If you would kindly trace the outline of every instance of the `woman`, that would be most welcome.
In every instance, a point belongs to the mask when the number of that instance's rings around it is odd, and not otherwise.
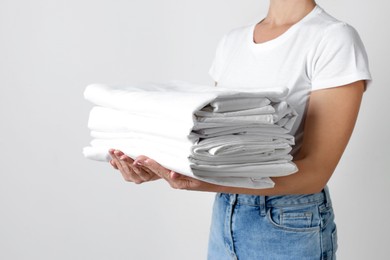
[[[350,26],[330,16],[312,0],[271,0],[267,16],[257,24],[236,29],[227,34],[219,44],[210,73],[214,80],[225,87],[240,86],[257,88],[275,86],[286,86],[290,89],[288,101],[300,115],[292,132],[297,140],[293,151],[294,161],[300,170],[296,173],[285,177],[272,178],[276,187],[269,189],[253,189],[226,187],[203,182],[166,169],[153,160],[143,156],[134,161],[118,150],[110,150],[112,166],[120,171],[127,181],[138,183],[162,178],[174,188],[201,191],[217,192],[214,205],[208,255],[209,259],[334,259],[337,246],[337,237],[332,206],[326,185],[337,165],[352,133],[367,80],[370,80],[367,57],[362,43],[356,31]]]

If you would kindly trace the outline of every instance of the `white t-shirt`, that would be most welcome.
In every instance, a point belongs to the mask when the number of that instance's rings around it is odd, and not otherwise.
[[[274,39],[257,45],[253,40],[255,24],[238,28],[233,30],[223,37],[218,45],[215,58],[209,72],[212,78],[221,86],[229,88],[256,88],[287,87],[289,91],[288,102],[300,114],[291,132],[296,137],[296,143],[293,154],[298,150],[302,143],[303,131],[303,120],[309,95],[311,91],[345,85],[360,80],[371,80],[366,52],[363,44],[356,30],[351,26],[332,17],[317,5],[311,12],[281,35]]]

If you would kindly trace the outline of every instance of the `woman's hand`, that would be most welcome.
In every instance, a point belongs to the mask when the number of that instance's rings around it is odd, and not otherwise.
[[[145,156],[139,156],[134,160],[126,155],[121,150],[110,149],[109,153],[113,159],[109,162],[115,169],[119,170],[126,181],[138,184],[159,179],[163,179],[167,181],[172,188],[179,189],[202,191],[215,191],[218,186],[195,179],[172,171],[162,166],[155,161]]]
[[[156,180],[162,178],[151,171],[149,169],[138,164],[132,159],[119,150],[111,149],[108,151],[112,158],[112,160],[110,160],[110,164],[116,169],[120,171],[124,179],[129,182],[133,182],[137,184],[142,184],[140,183]]]
[[[142,166],[147,169],[151,172],[167,181],[170,186],[175,189],[179,189],[199,191],[212,191],[217,192],[220,186],[201,181],[197,179],[177,173],[162,166],[155,161],[145,156],[140,156],[135,159],[135,164]]]

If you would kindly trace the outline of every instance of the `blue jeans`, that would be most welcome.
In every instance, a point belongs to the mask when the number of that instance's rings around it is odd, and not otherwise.
[[[337,249],[337,239],[336,226],[334,222],[334,216],[328,189],[326,187],[322,192],[308,195],[260,196],[218,193],[215,199],[209,241],[208,260],[226,260],[230,259],[247,260],[323,260],[335,259],[335,253]]]

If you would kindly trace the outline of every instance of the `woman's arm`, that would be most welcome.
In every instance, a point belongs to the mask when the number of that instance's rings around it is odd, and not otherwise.
[[[306,118],[302,148],[294,161],[297,165],[299,170],[296,174],[278,178],[273,178],[275,184],[275,188],[270,194],[297,193],[303,194],[319,192],[327,183],[334,171],[346,147],[352,133],[358,114],[365,85],[365,81],[359,81],[354,83],[340,87],[314,91],[310,97]]]
[[[173,188],[191,190],[243,194],[266,195],[299,194],[307,194],[319,192],[326,185],[337,165],[346,147],[352,133],[357,117],[365,85],[365,81],[359,81],[344,86],[315,91],[311,94],[305,122],[305,129],[302,147],[294,161],[298,167],[299,171],[294,174],[282,177],[276,177],[271,179],[275,182],[275,187],[268,189],[253,189],[229,187],[211,184],[194,179],[171,171],[163,167],[153,160],[146,157],[138,157],[134,164],[147,168],[152,172],[166,180]]]

